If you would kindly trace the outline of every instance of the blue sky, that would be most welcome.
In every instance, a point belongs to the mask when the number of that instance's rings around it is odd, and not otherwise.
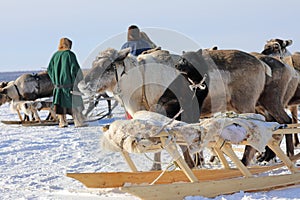
[[[113,47],[119,48],[125,40],[127,27],[132,24],[136,24],[142,29],[152,28],[176,32],[189,38],[203,48],[207,48],[215,45],[223,49],[238,49],[249,52],[261,51],[266,40],[273,38],[292,39],[293,41],[290,51],[300,51],[300,29],[299,25],[300,15],[300,1],[296,0],[254,0],[250,1],[230,0],[211,0],[207,1],[175,0],[169,1],[153,0],[149,1],[93,0],[82,1],[60,0],[28,0],[24,1],[14,0],[0,0],[0,22],[1,26],[0,49],[0,71],[37,70],[46,68],[51,56],[57,49],[59,39],[65,36],[70,38],[73,42],[73,50],[83,68],[90,68],[86,61],[99,45],[104,47],[106,41],[116,36],[120,36],[120,43]],[[179,41],[174,41],[175,45],[180,49],[181,45]],[[182,50],[197,50],[195,49],[186,49],[182,45]],[[159,41],[153,41],[160,45]]]

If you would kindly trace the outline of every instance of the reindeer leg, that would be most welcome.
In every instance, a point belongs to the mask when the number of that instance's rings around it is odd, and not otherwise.
[[[256,152],[257,152],[254,148],[248,145],[246,145],[243,156],[241,161],[245,166],[249,166],[251,162],[254,157]],[[274,156],[273,157],[271,156],[272,158],[275,157],[275,155],[274,152],[270,151],[270,154],[267,155],[269,155],[274,154]],[[263,158],[266,160],[268,160],[265,157]]]
[[[151,171],[160,170],[161,170],[161,163],[160,165],[161,157],[161,152],[158,152],[154,154],[154,161],[155,161],[152,166]]]
[[[33,111],[31,113],[31,117],[32,121],[36,121],[36,116],[35,118],[34,110],[30,110]]]
[[[96,104],[97,103],[92,102],[94,101],[93,98],[89,98],[88,108],[86,110],[84,114],[84,116],[86,116],[87,117],[90,112],[95,108]]]
[[[24,121],[30,121],[30,117],[28,115],[24,114]]]
[[[180,145],[180,147],[182,150],[184,158],[189,167],[191,168],[195,167],[195,164],[189,153],[188,148],[185,146]]]
[[[294,136],[294,145],[295,147],[299,147],[300,145],[298,134],[299,133],[295,133]]]
[[[23,119],[20,113],[19,109],[17,109],[17,113],[19,117],[20,121],[23,121]],[[24,119],[25,121],[25,118]]]
[[[41,120],[37,111],[34,107],[32,111],[36,121],[37,121],[41,123]]]
[[[203,156],[203,151],[201,151],[194,154],[194,161],[193,161],[195,166],[199,166],[202,167],[205,163],[204,154]]]
[[[296,147],[300,146],[299,137],[298,138],[298,133],[295,133],[294,136],[294,146]]]
[[[287,145],[286,149],[287,153],[286,151],[288,157],[290,157],[294,155],[294,148],[293,139],[293,135],[291,134],[287,134],[285,135],[286,143],[286,147]]]
[[[292,117],[292,122],[293,124],[297,124],[298,122],[298,106],[291,106],[290,109]],[[300,142],[299,141],[298,135],[296,132],[294,135],[294,145],[295,147],[299,146]]]

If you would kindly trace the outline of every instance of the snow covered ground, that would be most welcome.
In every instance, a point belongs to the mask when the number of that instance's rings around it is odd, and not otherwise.
[[[139,199],[136,197],[122,193],[115,189],[88,189],[79,182],[65,176],[66,172],[94,172],[117,171],[130,171],[122,156],[118,153],[107,152],[102,149],[99,142],[99,138],[102,133],[102,126],[116,119],[124,118],[124,113],[123,108],[117,107],[113,113],[113,119],[105,119],[98,122],[91,122],[89,127],[79,128],[74,128],[73,124],[67,128],[61,129],[56,126],[46,126],[26,127],[18,125],[6,125],[0,122],[0,199],[10,200],[14,199],[123,199]],[[225,195],[214,198],[219,200],[228,199],[234,200],[241,199],[247,200],[256,199],[300,199],[300,186],[281,190],[276,190],[268,192],[250,193],[241,192],[231,195]],[[145,155],[132,155],[133,159],[137,165],[139,170],[150,170],[152,163]],[[0,115],[0,120],[18,120],[17,114],[10,111],[8,103],[1,106]],[[202,200],[208,198],[198,197],[187,197],[188,200]],[[169,162],[171,160],[164,153],[163,157],[165,162]],[[106,104],[102,101],[103,109],[106,109]],[[285,169],[281,173],[288,173]]]

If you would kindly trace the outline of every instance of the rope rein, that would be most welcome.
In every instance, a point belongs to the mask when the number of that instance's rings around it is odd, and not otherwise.
[[[115,74],[115,76],[117,84],[117,91],[113,93],[115,94],[113,95],[118,95],[121,100],[124,107],[125,112],[127,112],[127,110],[124,103],[121,93],[122,93],[119,82],[119,78],[116,65],[115,62],[112,62],[112,64]],[[150,108],[146,95],[146,91],[144,82],[145,80],[145,73],[141,72],[143,82],[142,89],[142,97],[141,102],[144,106],[146,110],[150,110]],[[125,69],[125,64],[123,60],[123,63],[124,69],[120,76],[124,76],[122,75],[126,74]]]
[[[125,112],[127,113],[127,111],[124,101],[122,97],[122,91],[120,87],[118,74],[116,65],[113,61],[111,64],[113,67],[115,74],[116,81],[117,87],[116,92],[113,92],[113,95],[118,96],[119,96],[119,98],[121,101]],[[122,76],[124,74],[126,74],[125,69],[125,64],[124,66],[124,70],[121,75]],[[124,65],[124,62],[123,63]]]
[[[197,84],[196,84],[189,78],[188,77],[188,81],[192,84],[189,86],[191,90],[199,88],[201,90],[202,90],[206,89],[206,85],[203,83],[205,82],[207,78],[207,74],[204,74],[204,75],[201,81]]]
[[[145,81],[145,66],[144,64],[142,70],[140,70],[142,77],[143,84],[142,85],[142,103],[146,109],[146,110],[150,110],[150,107],[146,96]]]
[[[17,92],[18,96],[20,100],[24,100],[23,99],[22,95],[21,95],[19,90],[16,84],[15,83],[13,84]],[[10,98],[10,97],[9,96],[9,98]]]
[[[172,167],[172,166],[176,166],[176,164],[175,163],[171,161],[166,168],[166,169],[161,172],[159,176],[155,179],[153,179],[155,180],[151,182],[150,185],[154,185],[162,176],[163,175],[164,175],[167,170],[168,172],[168,169]],[[171,171],[173,171],[177,168],[175,167],[174,169],[170,170]]]

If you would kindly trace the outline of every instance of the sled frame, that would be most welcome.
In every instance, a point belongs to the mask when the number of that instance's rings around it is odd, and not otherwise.
[[[157,185],[137,186],[125,186],[120,188],[121,191],[128,192],[144,199],[181,199],[187,196],[196,196],[214,197],[223,194],[229,194],[243,190],[244,191],[251,191],[270,190],[276,188],[284,187],[291,185],[300,184],[300,176],[299,169],[295,167],[294,163],[289,159],[279,146],[279,141],[275,138],[281,138],[276,136],[271,138],[267,145],[270,148],[289,170],[291,174],[287,175],[260,177],[254,177],[247,167],[243,164],[232,149],[231,143],[220,138],[211,145],[217,154],[225,168],[230,168],[228,163],[223,154],[227,155],[240,171],[244,178],[238,179],[233,179],[214,181],[199,182],[199,181],[191,169],[187,165],[182,156],[181,157],[175,143],[169,143],[166,145],[167,138],[166,133],[163,132],[157,136],[160,136],[163,146],[171,156],[191,182],[192,183],[177,183]],[[272,134],[279,135],[296,133],[300,130],[297,130],[299,125],[293,125],[283,129],[278,129]],[[245,140],[240,145],[249,145]],[[169,191],[173,191],[171,196]]]
[[[185,177],[178,180],[170,178],[167,181],[159,180],[154,184],[150,186],[149,181],[138,180],[140,181],[130,181],[132,177],[129,171],[128,179],[123,181],[119,180],[114,181],[123,183],[115,185],[104,182],[100,183],[96,180],[91,184],[93,178],[98,175],[94,173],[77,175],[67,174],[67,176],[72,177],[80,181],[85,182],[87,187],[103,188],[108,187],[118,187],[121,191],[130,193],[143,199],[181,199],[187,196],[196,196],[213,197],[225,194],[230,194],[241,191],[249,192],[258,191],[265,191],[300,184],[300,176],[299,169],[295,167],[294,163],[282,150],[279,145],[278,137],[272,137],[267,144],[274,152],[283,163],[274,166],[260,167],[256,170],[244,166],[233,150],[231,143],[220,138],[216,141],[209,144],[214,149],[224,166],[223,173],[234,171],[239,172],[227,177],[222,177],[218,180],[217,176],[205,179],[201,179],[201,170],[198,172],[189,168],[177,148],[177,144],[171,140],[167,132],[162,132],[155,137],[160,137],[163,147],[171,156],[181,169],[176,172],[167,172],[170,173],[183,173]],[[147,173],[151,174],[151,178],[162,172],[139,172],[134,163],[127,152],[122,152],[123,156],[136,177],[143,176]],[[257,177],[253,174],[259,174],[277,168],[286,166],[291,173],[286,175],[262,176]],[[292,134],[300,132],[300,124],[293,124],[283,129],[279,129],[273,132],[274,135]],[[224,155],[228,156],[230,160],[234,163],[237,169],[232,169],[229,164]],[[249,145],[245,140],[239,145]],[[293,160],[298,160],[300,157],[298,153]],[[110,175],[105,173],[98,176],[106,175]],[[208,174],[207,170],[204,174]],[[142,183],[142,185],[135,185]]]

